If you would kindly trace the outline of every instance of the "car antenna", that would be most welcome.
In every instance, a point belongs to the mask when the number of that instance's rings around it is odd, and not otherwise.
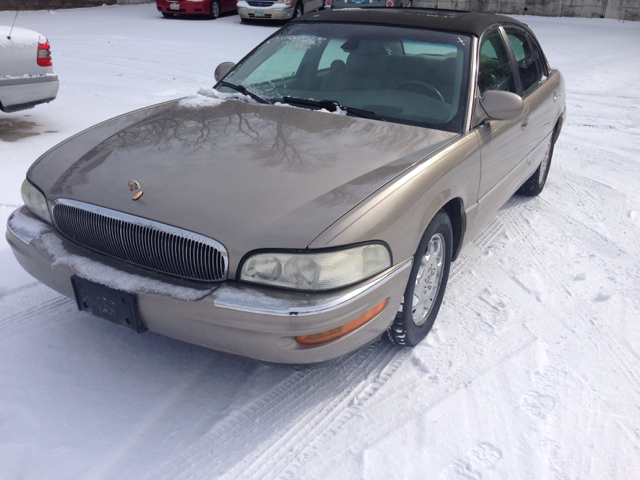
[[[7,37],[7,39],[11,40],[11,34],[15,24],[15,22],[17,18],[18,14],[18,10],[17,9],[14,18],[14,20],[11,27],[10,31]]]

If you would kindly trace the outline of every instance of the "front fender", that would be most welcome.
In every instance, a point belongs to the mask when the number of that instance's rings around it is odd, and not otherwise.
[[[436,213],[446,204],[454,199],[460,199],[464,209],[469,210],[477,203],[481,166],[476,133],[470,132],[435,154],[417,163],[353,209],[323,232],[310,244],[308,248],[324,248],[374,240],[380,240],[390,245],[395,263],[412,256],[427,226]],[[464,237],[464,229],[460,235]]]

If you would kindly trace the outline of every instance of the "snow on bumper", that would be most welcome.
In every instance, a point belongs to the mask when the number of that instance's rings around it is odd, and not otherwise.
[[[10,112],[30,108],[42,103],[47,103],[55,99],[57,95],[59,87],[58,75],[51,73],[40,75],[27,75],[19,77],[0,77],[0,102],[3,111]]]
[[[239,282],[229,281],[219,284],[198,284],[158,274],[105,257],[78,246],[64,238],[52,227],[33,216],[26,207],[20,207],[8,219],[6,237],[18,261],[27,272],[48,286],[68,297],[75,298],[71,280],[72,275],[137,295],[141,320],[149,330],[171,337],[210,348],[269,362],[299,364],[327,361],[348,353],[379,338],[392,322],[403,294],[410,271],[411,259],[406,260],[363,283],[333,292],[307,293],[257,287]],[[378,316],[358,329],[340,338],[318,345],[302,345],[296,342],[295,336],[317,333],[339,327],[367,311],[387,298],[387,305]]]

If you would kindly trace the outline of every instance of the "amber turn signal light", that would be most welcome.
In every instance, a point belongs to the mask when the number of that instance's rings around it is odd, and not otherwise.
[[[298,343],[309,345],[313,345],[326,342],[343,336],[368,322],[378,315],[383,310],[387,303],[387,299],[385,299],[369,310],[350,321],[340,326],[333,329],[318,333],[306,335],[296,336],[295,338]]]

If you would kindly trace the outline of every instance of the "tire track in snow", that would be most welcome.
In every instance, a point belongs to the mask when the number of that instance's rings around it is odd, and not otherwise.
[[[276,434],[276,439],[268,447],[251,453],[224,475],[220,478],[232,480],[240,477],[244,479],[285,478],[294,480],[300,478],[299,471],[307,461],[323,448],[374,396],[388,381],[411,353],[408,349],[398,349],[391,346],[391,350],[382,358],[378,358],[374,369],[351,388],[317,404],[297,422],[295,429],[284,429]],[[285,456],[280,452],[286,452]]]
[[[403,355],[395,346],[379,342],[362,349],[347,357],[324,366],[310,368],[296,372],[265,395],[249,402],[233,412],[225,419],[212,427],[210,431],[195,444],[148,476],[149,479],[168,479],[217,478],[221,475],[231,476],[239,469],[254,469],[259,479],[264,474],[257,463],[259,458],[276,453],[271,462],[281,464],[282,458],[287,452],[282,450],[282,445],[292,446],[309,441],[308,436],[322,429],[325,421],[337,419],[340,405],[352,403],[356,398],[369,398],[396,372]],[[372,378],[378,380],[378,386],[367,396],[369,382]],[[301,423],[304,427],[301,432],[289,432],[288,427],[300,428]]]
[[[637,398],[640,397],[640,368],[626,346],[622,345],[604,328],[599,323],[598,315],[593,312],[593,302],[608,301],[610,297],[599,295],[586,302],[584,292],[572,291],[572,284],[566,287],[569,293],[564,300],[563,308],[576,313],[567,317],[578,320],[578,325],[567,326],[573,329],[579,328],[580,332],[575,332],[576,337],[590,342],[595,350],[606,353],[612,372],[620,372],[633,387]],[[583,247],[586,255],[594,249],[602,255],[602,260],[605,264],[602,275],[622,277],[632,282],[640,282],[639,270],[627,264],[629,255],[610,239],[602,236],[582,222],[578,221],[550,203],[542,201],[537,206],[535,213],[543,218],[553,218],[555,223],[564,225],[563,235],[571,235],[575,238],[588,238],[591,244]],[[531,235],[526,235],[520,222],[515,222],[510,226],[517,232],[516,237],[531,254],[528,258],[535,265],[537,273],[542,273],[550,285],[564,285],[565,271],[549,267],[553,264],[540,259],[552,257],[555,246],[562,244],[562,237],[540,244],[533,241]],[[625,296],[632,298],[633,287],[622,285],[615,286],[625,292]],[[512,278],[524,289],[533,293],[530,286],[513,274]],[[582,196],[581,191],[577,189],[569,189],[577,196]],[[586,212],[589,217],[598,216],[598,213]],[[543,231],[553,231],[545,227]],[[593,202],[594,207],[599,203]]]
[[[56,321],[60,311],[69,310],[69,312],[78,312],[74,301],[39,283],[34,283],[4,294],[0,299],[0,331],[4,337],[19,333],[22,329],[46,325]],[[38,299],[35,305],[34,299]]]
[[[339,438],[332,442],[326,443],[321,452],[322,456],[321,463],[340,461],[341,455],[347,455],[344,445],[356,441],[360,452],[381,442],[404,425],[410,424],[470,386],[475,381],[520,352],[531,347],[538,339],[528,330],[521,325],[516,326],[498,337],[487,337],[487,343],[491,345],[487,354],[466,358],[464,362],[455,363],[445,375],[442,371],[435,382],[425,378],[423,382],[407,381],[403,383],[395,382],[392,391],[387,390],[385,395],[374,396],[366,411],[361,411],[353,420],[358,423],[351,426],[349,432],[358,431],[357,439]],[[431,366],[445,356],[451,356],[446,360],[464,358],[464,352],[468,347],[472,333],[467,333],[462,341],[455,342],[451,349],[417,347],[425,354],[419,361],[425,365]],[[377,421],[381,412],[388,412],[392,417],[392,421]],[[303,470],[298,472],[297,478],[318,478]],[[323,471],[323,467],[314,462],[314,472]],[[438,472],[433,472],[428,478],[438,478]],[[508,447],[497,445],[493,448],[504,450]],[[417,359],[417,355],[409,352],[411,359]]]

